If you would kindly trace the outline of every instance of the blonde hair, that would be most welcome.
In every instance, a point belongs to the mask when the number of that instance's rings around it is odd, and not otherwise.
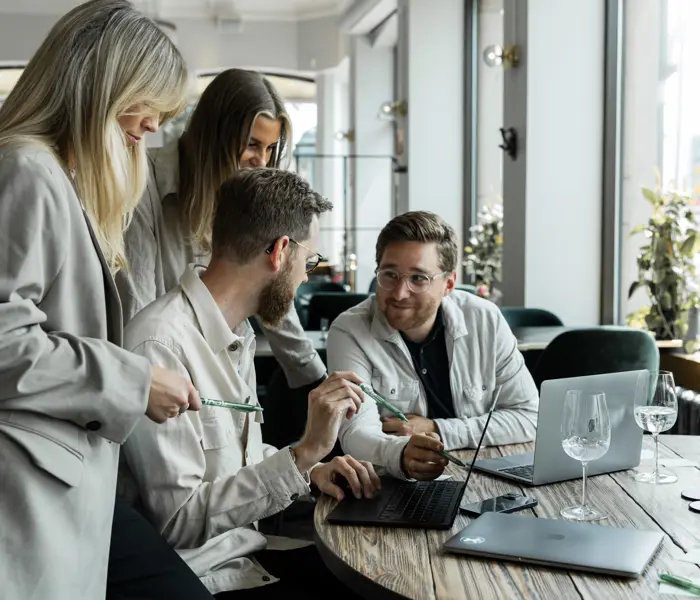
[[[67,168],[74,167],[77,192],[90,219],[107,262],[114,271],[126,265],[123,232],[145,189],[148,173],[145,144],[130,145],[117,120],[132,107],[143,104],[166,121],[182,111],[185,105],[187,71],[184,59],[168,37],[153,21],[138,11],[127,0],[91,0],[70,11],[55,24],[0,109],[0,145],[16,142],[37,142],[48,147]]]
[[[276,169],[286,167],[288,163],[286,153],[287,145],[292,136],[291,122],[282,99],[274,87],[261,73],[238,69],[230,69],[219,73],[204,91],[179,142],[179,172],[178,199],[180,218],[184,231],[188,232],[188,241],[200,251],[206,253],[211,252],[211,234],[217,194],[221,185],[240,169],[240,159],[248,144],[255,121],[261,115],[282,122],[282,133],[268,166]]]

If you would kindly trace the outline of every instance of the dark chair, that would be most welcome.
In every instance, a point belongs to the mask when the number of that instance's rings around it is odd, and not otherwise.
[[[313,295],[308,308],[307,330],[321,330],[321,319],[327,319],[329,326],[339,315],[368,298],[368,294],[342,292],[322,292]]]
[[[295,305],[302,327],[308,329],[307,323],[308,319],[308,306],[313,295],[320,292],[334,292],[345,293],[345,289],[342,284],[326,280],[316,281],[312,280],[300,285],[296,293],[295,301]]]
[[[542,309],[518,307],[502,307],[501,311],[506,321],[512,329],[522,327],[555,326],[563,326],[563,322],[554,314],[548,311]]]
[[[646,369],[650,371],[659,371],[659,352],[654,339],[648,332],[637,329],[618,327],[573,330],[565,332],[556,337],[543,352],[534,370],[533,377],[538,388],[547,380]]]
[[[477,287],[473,285],[469,284],[459,284],[455,286],[455,289],[463,291],[470,293],[474,295],[477,295]]]
[[[369,287],[368,293],[371,294],[376,293],[377,284],[377,280],[376,275],[372,280]]]

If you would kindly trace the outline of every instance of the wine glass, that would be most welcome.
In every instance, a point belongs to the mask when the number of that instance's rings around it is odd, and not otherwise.
[[[608,516],[597,509],[586,505],[586,470],[589,462],[599,459],[606,453],[610,445],[611,431],[610,421],[604,393],[595,394],[585,393],[579,390],[569,390],[566,395],[561,424],[561,434],[562,446],[566,454],[581,462],[583,472],[581,505],[562,508],[560,513],[564,518],[580,521],[590,521],[604,519]]]
[[[639,394],[635,400],[634,416],[637,423],[642,429],[651,433],[655,443],[654,460],[654,469],[652,473],[646,472],[639,473],[634,477],[637,482],[660,484],[674,483],[678,480],[675,475],[667,473],[660,473],[658,465],[658,434],[671,428],[676,422],[678,409],[673,374],[665,370],[651,375],[651,384],[652,394]]]
[[[320,321],[321,334],[320,338],[323,342],[327,340],[327,335],[329,327],[329,319],[325,318],[321,318]]]

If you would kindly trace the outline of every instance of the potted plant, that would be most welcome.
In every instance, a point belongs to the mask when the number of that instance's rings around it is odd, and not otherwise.
[[[465,254],[463,263],[477,290],[477,294],[496,302],[500,299],[501,293],[498,289],[501,279],[501,275],[503,248],[503,209],[501,203],[486,205],[479,210],[477,217],[477,223],[470,228],[470,235],[469,244],[464,249]]]
[[[686,332],[689,313],[698,307],[698,293],[695,257],[700,249],[700,235],[696,227],[696,219],[691,207],[689,196],[674,190],[665,191],[642,188],[642,195],[652,204],[653,212],[648,222],[633,229],[630,235],[644,235],[646,242],[641,247],[637,258],[638,278],[630,287],[628,298],[641,289],[646,289],[651,303],[627,317],[628,325],[645,327],[660,340],[672,340],[682,338]]]

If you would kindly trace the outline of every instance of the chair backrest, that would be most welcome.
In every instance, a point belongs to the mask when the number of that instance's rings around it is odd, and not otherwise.
[[[573,330],[562,333],[553,340],[543,352],[534,370],[534,379],[538,389],[545,380],[646,369],[652,372],[659,370],[659,352],[654,339],[648,332],[642,330],[622,327],[610,327]]]
[[[328,326],[342,313],[363,301],[368,297],[368,294],[354,293],[322,292],[313,295],[309,304],[308,313],[307,329],[312,330],[317,330],[321,329],[321,319],[328,319]]]
[[[295,300],[295,305],[302,327],[307,328],[308,316],[308,307],[312,296],[317,293],[322,292],[334,292],[345,293],[345,289],[342,284],[326,280],[312,280],[305,283],[301,284],[297,290]]]
[[[377,283],[377,279],[375,275],[372,280],[369,287],[368,293],[371,294],[376,293]]]
[[[526,327],[549,326],[563,326],[561,319],[554,314],[546,310],[534,308],[514,307],[501,307],[501,311],[505,319],[511,328]]]

